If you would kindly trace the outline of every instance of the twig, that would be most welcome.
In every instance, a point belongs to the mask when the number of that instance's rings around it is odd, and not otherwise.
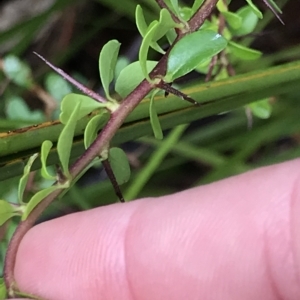
[[[109,143],[119,128],[123,123],[125,119],[142,100],[154,87],[146,80],[143,80],[124,100],[117,109],[111,115],[111,117],[104,128],[97,137],[96,139],[80,158],[71,166],[70,171],[71,178],[75,179]],[[20,243],[24,236],[35,223],[41,214],[63,191],[61,189],[53,192],[41,201],[32,211],[26,220],[20,222],[9,244],[5,260],[4,273],[4,278],[8,291],[10,297],[14,297],[16,293],[17,287],[14,278],[14,271],[17,251]],[[205,20],[211,13],[218,0],[206,0],[189,22],[191,31],[196,31],[202,25]],[[169,52],[172,48],[186,33],[179,32],[177,38],[150,74],[150,79],[159,75],[161,76],[165,75]],[[48,62],[41,56],[35,53],[38,56],[48,65],[70,82],[75,84],[76,87],[87,93],[100,102],[107,102],[103,98],[71,78],[60,69],[55,67]]]
[[[110,180],[113,186],[115,193],[121,202],[125,202],[123,195],[119,186],[117,182],[116,178],[109,162],[107,158],[106,160],[102,160],[102,164],[104,168],[106,173]]]
[[[171,9],[167,6],[163,0],[156,0],[157,3],[160,7],[161,8],[163,9],[164,8],[168,10],[173,20],[177,23],[181,23],[180,19],[175,15]]]
[[[190,30],[191,32],[195,31],[203,24],[205,20],[209,17],[213,10],[219,0],[206,0],[199,9],[199,10],[195,12],[195,13],[189,21],[188,24],[189,24]]]

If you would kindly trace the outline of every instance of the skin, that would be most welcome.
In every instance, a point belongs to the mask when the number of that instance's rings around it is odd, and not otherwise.
[[[21,243],[17,257],[15,275],[20,288],[29,293],[35,294],[47,299],[106,299],[120,299],[125,300],[142,299],[237,300],[278,299],[292,300],[300,299],[300,159],[285,163],[263,168],[207,185],[164,197],[143,199],[125,204],[116,204],[83,212],[76,213],[40,224],[29,231]]]

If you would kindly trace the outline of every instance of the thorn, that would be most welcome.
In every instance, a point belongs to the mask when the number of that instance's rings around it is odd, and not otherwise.
[[[61,69],[57,67],[52,64],[42,56],[36,52],[32,52],[37,56],[43,61],[52,69],[57,73],[63,77],[63,78],[74,86],[88,96],[92,98],[98,102],[103,103],[107,103],[108,101],[104,98],[79,82],[66,73]]]
[[[118,184],[115,176],[108,160],[109,159],[106,159],[102,161],[102,164],[108,177],[111,182],[114,189],[115,193],[119,199],[120,202],[124,203],[125,201],[120,188]]]
[[[160,83],[156,85],[157,87],[162,89],[168,94],[172,94],[182,99],[183,100],[187,101],[191,103],[196,106],[198,106],[202,105],[195,100],[189,96],[172,87],[171,85],[162,81]]]
[[[280,10],[279,13],[276,10],[273,6],[273,5],[268,2],[268,0],[263,0],[263,1],[265,4],[272,12],[276,17],[282,24],[283,25],[285,25],[284,21],[282,19],[279,14],[280,13],[282,12]]]

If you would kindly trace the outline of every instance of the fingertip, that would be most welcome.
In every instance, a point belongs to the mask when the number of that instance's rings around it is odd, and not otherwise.
[[[49,299],[100,299],[129,299],[226,299],[299,299],[297,272],[292,260],[292,240],[298,238],[299,219],[297,212],[291,220],[294,211],[299,211],[299,192],[293,188],[297,185],[300,160],[291,162],[261,169],[215,183],[173,195],[154,199],[146,199],[124,204],[112,205],[63,217],[37,226],[26,235],[20,246],[17,258],[16,271],[16,278],[21,288]],[[298,251],[300,246],[297,241],[294,248]],[[299,263],[299,256],[294,256]]]

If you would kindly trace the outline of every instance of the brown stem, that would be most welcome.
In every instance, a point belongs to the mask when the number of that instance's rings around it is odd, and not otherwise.
[[[126,118],[148,93],[154,88],[147,80],[143,80],[134,91],[131,92],[124,100],[116,111],[111,114],[111,117],[105,127],[92,144],[80,158],[71,166],[70,171],[71,176],[73,179],[77,177],[109,143]],[[38,218],[45,209],[64,191],[61,189],[55,191],[49,195],[34,208],[27,219],[20,222],[9,244],[5,260],[4,271],[4,280],[9,292],[9,297],[14,297],[15,295],[14,291],[17,287],[14,278],[14,271],[18,247],[22,239],[26,233],[35,223]],[[191,31],[197,30],[211,13],[215,5],[218,0],[206,0],[189,22]],[[165,75],[166,71],[168,55],[169,52],[172,48],[185,34],[179,32],[176,40],[159,62],[155,68],[150,74],[150,78],[152,78]],[[103,98],[99,98],[98,101],[103,102]]]
[[[168,10],[173,20],[177,23],[181,23],[181,21],[179,19],[173,12],[165,3],[163,0],[156,0],[157,4],[161,7],[159,8],[164,8]]]
[[[115,193],[118,198],[120,202],[124,203],[125,201],[121,190],[119,185],[117,181],[114,173],[108,160],[107,158],[106,160],[102,160],[102,165],[105,170],[106,173],[109,179],[113,186]]]
[[[190,29],[191,32],[196,31],[204,22],[210,15],[212,12],[218,1],[219,0],[206,0],[199,9],[192,17],[188,22]]]

